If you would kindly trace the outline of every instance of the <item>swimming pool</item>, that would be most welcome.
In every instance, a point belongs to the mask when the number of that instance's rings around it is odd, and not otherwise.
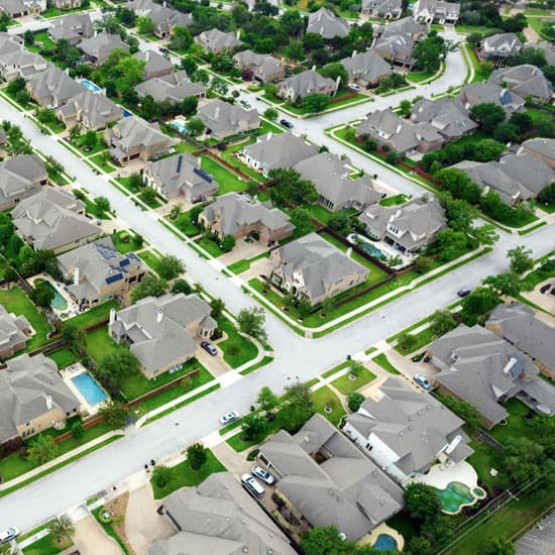
[[[182,134],[186,134],[187,130],[186,126],[179,122],[175,121],[171,123],[171,127],[172,127]]]
[[[64,311],[68,307],[68,303],[64,298],[59,292],[49,281],[41,279],[37,279],[34,283],[35,287],[41,283],[46,284],[47,287],[53,291],[54,297],[49,305],[53,308],[60,311]]]
[[[467,486],[460,482],[450,482],[445,489],[439,489],[435,488],[441,499],[443,513],[456,514],[465,506],[470,506],[475,504],[479,499],[483,499],[486,495],[482,488],[476,487],[472,490]]]
[[[351,234],[346,238],[353,244],[355,244],[371,256],[380,260],[386,260],[386,255],[382,251],[374,246],[370,240],[363,236],[356,234]]]
[[[397,550],[397,543],[395,539],[391,536],[387,534],[380,534],[377,539],[372,548],[378,550]]]
[[[88,372],[84,372],[71,379],[75,386],[85,398],[90,405],[93,406],[98,404],[107,399],[107,395],[103,390]]]
[[[91,81],[87,80],[88,79],[84,79],[79,82],[90,91],[93,93],[98,93],[102,91],[101,87],[100,87]]]

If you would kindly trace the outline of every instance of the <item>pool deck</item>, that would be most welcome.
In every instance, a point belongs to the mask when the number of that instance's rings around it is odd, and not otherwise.
[[[78,305],[75,303],[66,290],[67,286],[63,283],[54,280],[49,274],[41,273],[29,280],[32,286],[38,280],[42,280],[50,283],[67,304],[66,308],[62,310],[51,307],[55,314],[62,321],[80,314]]]
[[[91,416],[96,415],[102,403],[94,405],[90,405],[85,397],[71,379],[89,371],[80,363],[75,363],[60,371],[60,374],[65,383],[71,391],[77,398],[80,402],[83,409]]]
[[[367,545],[373,546],[377,542],[379,535],[386,535],[390,536],[398,543],[396,548],[399,552],[403,550],[405,543],[403,536],[396,530],[390,527],[387,524],[383,523],[375,528],[368,534],[358,541],[358,545],[362,546]]]
[[[393,266],[394,269],[399,269],[408,266],[413,262],[417,255],[402,253],[392,246],[383,241],[372,241],[363,235],[352,233],[346,239],[353,244],[356,235],[359,239],[359,240],[370,245],[371,247],[381,251],[384,256],[383,263],[388,258],[393,258],[398,257],[402,260],[400,264]]]
[[[446,489],[450,482],[459,482],[465,484],[471,491],[478,486],[478,477],[476,472],[472,466],[464,460],[458,463],[452,463],[449,465],[437,464],[432,467],[427,474],[420,475],[408,482],[414,482],[423,483],[440,490]]]

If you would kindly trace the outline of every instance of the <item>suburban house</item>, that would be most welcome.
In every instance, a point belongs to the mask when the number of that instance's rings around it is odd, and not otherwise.
[[[233,58],[238,68],[242,73],[243,77],[265,84],[279,81],[283,79],[285,75],[285,71],[284,64],[278,59],[270,55],[264,54],[258,54],[250,50],[244,50],[235,54]]]
[[[403,155],[411,152],[426,153],[441,148],[445,142],[444,138],[434,126],[427,122],[417,123],[410,123],[401,118],[389,109],[377,110],[369,114],[367,118],[360,123],[356,129],[355,138],[363,140],[371,137],[381,146],[385,146]]]
[[[480,57],[487,60],[492,59],[506,59],[515,57],[520,52],[524,45],[514,33],[500,33],[483,38],[480,44]]]
[[[68,100],[82,92],[86,91],[85,87],[71,78],[63,71],[50,63],[45,70],[29,78],[26,84],[26,90],[33,99],[44,108],[55,108],[64,105]]]
[[[23,200],[14,208],[10,214],[17,232],[23,240],[38,250],[51,250],[58,254],[93,240],[99,235],[100,229],[89,219],[84,215],[85,207],[84,203],[68,192],[48,187],[28,198]]]
[[[553,96],[553,86],[538,67],[528,64],[524,65],[495,69],[486,82],[507,87],[510,91],[523,97],[530,97],[539,102],[550,102]]]
[[[84,62],[88,63],[94,67],[100,66],[103,62],[107,60],[110,55],[116,48],[128,52],[130,47],[121,39],[120,34],[110,34],[103,32],[91,37],[85,39],[79,43],[78,47],[84,54]]]
[[[359,85],[365,88],[376,86],[379,84],[380,80],[392,73],[392,69],[389,63],[387,62],[373,50],[369,50],[359,53],[355,51],[352,56],[341,60],[341,63],[348,72],[348,82]]]
[[[219,186],[212,176],[201,167],[200,160],[189,154],[179,154],[175,156],[167,157],[155,162],[149,162],[142,172],[145,184],[155,189],[159,194],[167,199],[180,197],[189,203],[195,203],[207,200],[217,194]]]
[[[447,220],[444,210],[436,198],[426,199],[416,198],[402,205],[388,207],[377,204],[368,208],[358,219],[364,224],[370,236],[377,240],[384,241],[403,253],[415,253],[435,242],[439,232],[447,228]]]
[[[145,161],[159,157],[170,152],[177,142],[161,132],[159,123],[149,123],[140,118],[132,116],[120,120],[114,127],[105,129],[104,140],[109,147],[112,158],[122,165],[134,159]]]
[[[217,198],[213,203],[207,206],[199,216],[199,222],[207,229],[217,234],[221,238],[230,235],[236,238],[243,238],[252,237],[264,244],[270,246],[287,237],[291,236],[295,228],[291,223],[288,215],[278,209],[273,207],[270,201],[262,203],[247,194],[241,195],[233,191]]]
[[[123,117],[122,108],[105,96],[101,94],[95,94],[88,90],[83,88],[84,90],[71,98],[62,106],[57,109],[57,115],[64,123],[69,128],[79,122],[84,128],[96,131],[106,128],[110,124],[119,120]]]
[[[361,9],[361,15],[373,18],[379,18],[388,20],[393,19],[398,19],[402,13],[402,0],[362,0]]]
[[[427,99],[423,99],[414,104],[412,110],[410,120],[416,123],[428,123],[438,131],[446,141],[452,140],[456,140],[472,133],[478,128],[478,124],[470,118],[467,110],[462,103],[458,100],[448,98],[440,100],[434,101]]]
[[[462,102],[467,110],[478,104],[488,103],[492,103],[503,108],[508,116],[515,112],[519,112],[524,111],[525,99],[514,93],[508,89],[496,84],[483,82],[476,82],[467,84],[463,86],[457,99]]]
[[[551,378],[555,378],[555,324],[552,318],[548,316],[535,311],[529,306],[519,302],[514,302],[497,306],[492,312],[489,319],[486,323],[486,328],[492,331],[529,356],[541,372]]]
[[[270,258],[272,269],[271,279],[273,284],[300,299],[308,301],[313,306],[365,282],[369,273],[368,269],[353,260],[343,252],[315,233],[311,233],[270,252]]]
[[[412,54],[417,42],[427,35],[427,27],[418,23],[411,17],[405,17],[387,25],[383,26],[378,37],[374,40],[373,47],[376,53],[392,63],[405,67],[412,67],[414,61]]]
[[[218,325],[210,316],[210,306],[195,294],[187,295],[181,294],[175,295],[167,294],[160,297],[146,297],[135,304],[118,312],[112,310],[110,314],[109,333],[118,344],[128,344],[131,351],[139,361],[141,371],[148,379],[152,379],[165,372],[171,372],[179,370],[183,364],[194,357],[197,349],[196,338],[208,340]]]
[[[173,64],[163,55],[153,50],[148,50],[146,51],[140,51],[133,54],[133,57],[137,59],[145,62],[143,77],[144,81],[157,77],[161,77],[172,74],[174,70]]]
[[[241,41],[233,33],[229,32],[230,33],[223,32],[217,29],[209,29],[211,30],[204,31],[195,37],[195,42],[201,46],[207,52],[218,54],[231,51],[241,44]]]
[[[364,537],[380,524],[403,509],[403,490],[341,433],[320,414],[316,414],[293,436],[281,429],[271,440],[260,446],[259,457],[277,477],[276,493],[288,503],[288,507],[298,520],[305,519],[313,527],[335,526],[342,536],[351,541],[356,541]]]
[[[229,472],[218,472],[209,476],[199,486],[183,488],[171,494],[164,502],[162,511],[176,529],[176,533],[169,538],[153,544],[148,550],[148,555],[171,555],[188,552],[201,554],[246,553],[250,555],[295,555],[296,551],[292,547],[289,541],[273,520],[244,489]]]
[[[0,305],[0,358],[4,359],[12,356],[18,351],[25,349],[29,337],[32,333],[32,326],[24,315],[17,316],[13,314],[8,313],[4,306]]]
[[[154,35],[162,39],[170,37],[175,26],[189,28],[192,24],[192,15],[180,12],[167,7],[165,2],[158,4],[150,0],[136,0],[127,4],[127,8],[133,10],[138,17],[148,17],[154,22]]]
[[[0,32],[0,77],[7,81],[12,81],[19,77],[27,79],[36,74],[45,70],[48,66],[48,62],[38,54],[29,52],[24,48],[22,39],[17,36],[8,35],[8,33]]]
[[[485,193],[491,190],[499,194],[503,202],[514,205],[522,201],[537,197],[545,187],[554,182],[555,178],[555,170],[546,165],[540,158],[527,154],[509,154],[504,156],[498,161],[492,161],[484,163],[469,161],[459,162],[451,167],[464,171],[476,184],[483,188]]]
[[[91,19],[89,13],[82,13],[80,14],[70,14],[62,18],[58,18],[53,20],[52,26],[48,28],[47,33],[51,40],[55,42],[59,40],[67,40],[74,46],[85,38],[91,38],[94,34],[94,27]]]
[[[548,65],[555,65],[555,44],[545,41],[534,43],[526,43],[524,48],[532,48],[540,50],[544,53],[545,58]]]
[[[21,440],[25,440],[58,424],[65,424],[66,418],[79,414],[81,409],[79,401],[60,376],[55,361],[40,354],[30,357],[27,353],[7,361],[7,367],[0,371],[0,445],[21,444]]]
[[[5,12],[13,19],[14,19],[28,15],[37,15],[47,10],[47,0],[2,0],[2,4],[0,6],[0,12]]]
[[[255,108],[246,110],[239,106],[228,103],[219,99],[215,99],[199,107],[197,113],[197,117],[202,121],[206,128],[206,133],[212,136],[213,138],[222,140],[228,137],[257,129],[260,125],[261,121],[258,112]]]
[[[13,207],[22,200],[38,193],[48,182],[48,173],[44,164],[37,154],[27,154],[19,156],[0,162],[0,210],[5,210]]]
[[[276,95],[284,99],[293,102],[300,100],[311,94],[322,94],[332,97],[336,94],[338,86],[337,81],[324,77],[313,70],[307,70],[287,78],[279,83],[278,82]]]
[[[539,137],[537,138],[529,139],[521,143],[518,153],[519,155],[528,154],[537,158],[551,168],[555,170],[555,138],[543,138]]]
[[[469,445],[469,439],[462,429],[464,421],[457,416],[431,395],[418,392],[399,378],[390,377],[380,387],[375,396],[367,398],[356,413],[348,416],[343,431],[349,437],[384,471],[403,486],[407,480],[426,473],[436,462],[445,466],[465,460],[474,451]]]
[[[463,324],[430,344],[425,359],[441,370],[434,378],[435,384],[441,392],[467,402],[480,412],[483,423],[488,429],[505,420],[508,414],[502,403],[516,396],[531,408],[539,412],[552,414],[555,410],[555,390],[552,385],[539,378],[537,369],[530,358],[507,341],[499,337],[494,333],[477,325],[470,328]]]
[[[51,0],[51,4],[55,7],[61,10],[66,10],[75,9],[81,7],[81,0]]]
[[[349,166],[350,160],[343,160],[337,156],[328,152],[322,152],[300,162],[293,167],[303,178],[312,182],[318,193],[318,203],[331,211],[350,208],[355,208],[359,210],[379,201],[384,195],[374,189],[372,179],[368,176],[351,177],[352,170]]]
[[[449,24],[453,25],[458,21],[460,14],[460,3],[446,2],[442,0],[417,0],[413,7],[413,17],[417,22],[429,24],[436,22],[440,24]]]
[[[318,150],[315,146],[307,144],[304,139],[287,132],[278,134],[268,133],[259,137],[256,142],[243,148],[240,154],[242,160],[249,166],[267,176],[272,169],[276,169],[293,167],[300,162],[317,154]]]
[[[318,10],[308,14],[308,20],[306,33],[313,33],[321,35],[324,40],[330,40],[337,36],[338,37],[344,37],[348,34],[350,29],[348,21],[346,19],[336,16],[331,10],[322,7]]]
[[[66,282],[71,283],[67,287],[68,292],[81,309],[87,309],[112,299],[123,299],[133,286],[140,282],[149,270],[140,259],[133,253],[122,254],[117,251],[110,237],[103,237],[57,257],[57,264]]]
[[[154,77],[135,86],[135,89],[141,98],[150,96],[156,101],[160,102],[166,100],[174,103],[178,103],[189,97],[193,96],[197,98],[201,98],[205,96],[205,90],[202,83],[196,83],[191,81],[184,70],[159,77]]]

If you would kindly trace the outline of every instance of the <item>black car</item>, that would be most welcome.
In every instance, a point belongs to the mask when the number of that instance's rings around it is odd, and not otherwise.
[[[472,292],[471,288],[464,286],[457,291],[457,295],[461,298],[463,298],[467,296]]]
[[[293,124],[289,121],[285,119],[281,119],[280,122],[281,125],[290,129],[293,128]]]
[[[164,54],[168,53],[168,49],[166,48],[161,47],[160,49],[159,47],[159,51]]]
[[[218,350],[211,343],[204,341],[199,345],[206,351],[210,354],[210,355],[215,356],[218,354]]]

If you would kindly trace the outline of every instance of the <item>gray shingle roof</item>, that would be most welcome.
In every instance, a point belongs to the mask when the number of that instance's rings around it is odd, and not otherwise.
[[[500,85],[506,83],[507,88],[516,93],[523,96],[533,96],[545,100],[551,99],[553,92],[553,86],[538,67],[528,64],[506,68],[500,68],[493,71],[487,82]]]
[[[169,100],[175,102],[180,102],[184,99],[191,96],[198,96],[204,94],[205,90],[203,84],[192,82],[188,77],[186,71],[182,70],[164,76],[152,78],[137,85],[135,88],[141,97],[152,96],[154,100],[159,101]]]
[[[454,139],[459,138],[475,130],[479,125],[469,117],[467,110],[459,100],[449,98],[436,101],[432,101],[428,99],[423,99],[419,101],[413,106],[411,116],[412,120],[419,123],[423,122],[431,124],[435,128],[444,136],[449,139]]]
[[[246,110],[240,106],[225,102],[219,99],[215,99],[199,107],[197,114],[207,128],[211,130],[213,135],[220,137],[226,137],[241,132],[257,128],[260,124],[260,118],[258,112],[255,108]]]
[[[346,19],[337,16],[331,11],[326,8],[322,8],[308,15],[307,33],[315,33],[320,35],[326,40],[332,39],[336,36],[341,37],[345,37],[349,32],[349,24]]]
[[[363,454],[344,436],[320,415],[316,413],[294,437],[282,430],[271,440],[260,447],[260,454],[270,462],[282,478],[278,482],[278,488],[313,526],[334,526],[350,540],[357,540],[369,532],[377,525],[401,510],[403,503],[403,494],[401,489]],[[317,451],[323,453],[326,460],[319,464],[310,456]]]
[[[11,159],[0,162],[0,204],[5,204],[16,198],[20,198],[27,193],[38,192],[40,189],[40,182],[47,179],[48,175],[44,164],[36,154],[17,156]]]
[[[161,131],[158,123],[149,123],[141,118],[131,116],[120,120],[113,129],[115,130],[114,135],[120,147],[127,151],[139,146],[144,148],[148,148],[165,143],[169,146],[177,144],[178,141],[170,138]]]
[[[70,98],[64,106],[59,111],[67,116],[78,115],[81,121],[86,119],[89,127],[94,128],[104,127],[116,119],[123,117],[121,108],[110,99],[101,94],[95,94],[86,89]]]
[[[529,139],[521,143],[521,147],[531,152],[532,156],[535,153],[541,157],[548,158],[555,162],[555,138],[546,138],[536,137],[538,138]]]
[[[129,51],[129,46],[123,41],[119,35],[115,35],[102,32],[92,37],[87,38],[80,42],[78,46],[85,54],[98,59],[100,63],[101,63],[107,59],[113,50],[118,49]]]
[[[27,340],[27,336],[23,331],[30,328],[30,324],[25,316],[21,315],[20,316],[9,314],[5,308],[0,304],[0,350],[4,351],[10,349],[15,345]]]
[[[392,73],[391,65],[387,62],[373,50],[368,50],[365,52],[355,53],[350,57],[342,59],[341,63],[347,71],[349,76],[349,80],[353,81],[358,79],[362,79],[372,83]]]
[[[303,98],[309,94],[325,92],[328,88],[337,88],[336,82],[332,79],[324,77],[318,73],[312,70],[307,70],[287,78],[285,80],[278,84],[278,94],[281,89],[291,89],[294,91],[295,97]]]
[[[523,109],[525,102],[523,98],[509,90],[493,83],[479,82],[467,84],[463,86],[457,99],[461,101],[467,109],[477,104],[488,103],[492,103],[502,107],[505,111],[509,113]]]
[[[222,50],[230,50],[241,44],[241,41],[237,39],[233,33],[228,33],[221,31],[218,29],[209,29],[211,30],[204,31],[195,37],[195,42],[212,51],[218,52]]]
[[[31,96],[36,99],[44,102],[49,105],[61,105],[76,95],[86,90],[84,86],[72,79],[64,72],[57,67],[49,64],[48,69],[33,76],[27,82],[27,87]]]
[[[482,55],[486,57],[499,57],[506,58],[514,56],[522,49],[523,44],[517,36],[513,33],[500,33],[489,36],[483,39],[481,42]]]
[[[48,35],[55,41],[62,39],[75,40],[82,36],[87,37],[91,36],[94,32],[94,27],[91,19],[88,13],[73,13],[64,17],[58,18],[53,20],[52,25],[48,30]]]
[[[146,51],[140,51],[133,54],[133,57],[145,62],[144,72],[144,76],[156,73],[169,73],[173,71],[173,65],[171,61],[167,59],[161,54],[152,50],[148,50]]]

